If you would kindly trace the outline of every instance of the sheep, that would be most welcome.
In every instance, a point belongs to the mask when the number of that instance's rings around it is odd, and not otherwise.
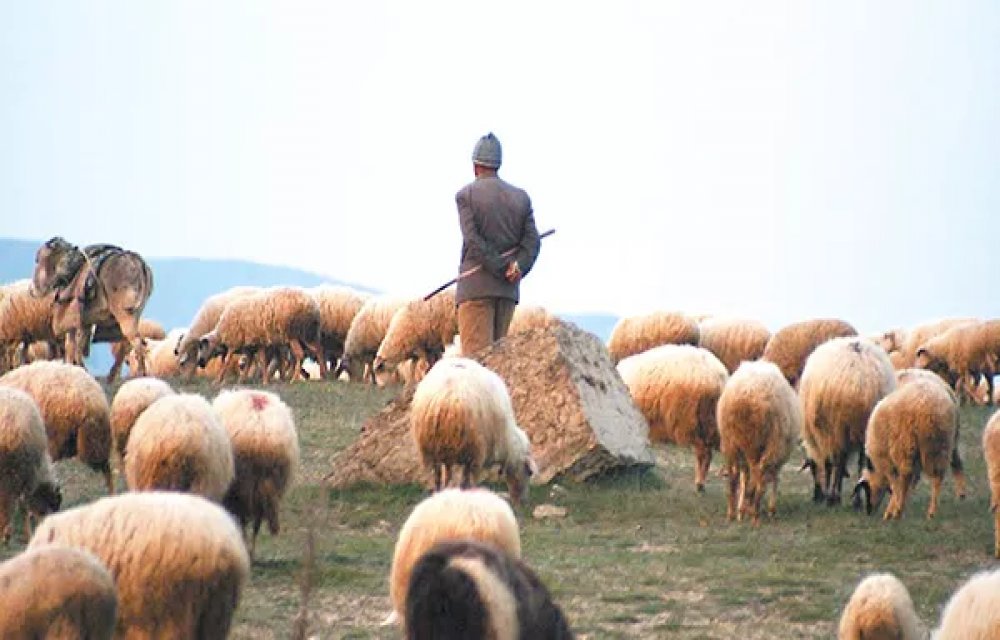
[[[0,532],[6,545],[11,537],[14,508],[21,501],[25,507],[24,522],[29,539],[32,516],[42,517],[59,509],[62,498],[61,490],[53,472],[51,458],[47,449],[47,439],[41,414],[34,400],[26,393],[18,389],[0,388]]]
[[[467,488],[476,482],[481,471],[492,465],[501,465],[514,504],[519,504],[527,497],[529,479],[537,470],[528,436],[517,426],[507,386],[497,374],[472,359],[459,357],[442,360],[430,370],[415,389],[410,410],[411,430],[422,464],[433,472],[435,491],[449,485],[452,466],[462,466],[461,487]]]
[[[133,351],[131,342],[126,338],[111,343],[111,353],[114,359],[112,370],[113,374],[109,372],[109,379],[114,379],[120,370],[128,355]],[[161,324],[153,320],[142,317],[139,321],[138,330],[140,338],[145,341],[154,340],[163,340],[166,336],[165,332]],[[135,376],[135,372],[140,369],[130,367],[130,373]],[[148,371],[146,375],[152,375]]]
[[[993,389],[993,376],[996,372],[997,358],[1000,353],[1000,320],[983,322],[967,322],[959,324],[928,340],[917,348],[914,367],[928,369],[940,375],[958,393],[962,392],[966,378],[970,378],[977,384],[981,375],[986,378],[988,389],[988,397],[992,399]]]
[[[884,349],[891,356],[894,352],[898,352],[902,349],[907,333],[905,329],[895,328],[877,335],[870,336],[870,339]]]
[[[838,337],[856,336],[857,332],[851,324],[838,319],[824,318],[804,321],[791,324],[782,328],[771,337],[761,357],[765,360],[776,363],[791,385],[797,387],[805,362],[814,349],[828,340]]]
[[[351,381],[357,381],[363,379],[367,365],[370,382],[375,383],[375,373],[372,365],[378,350],[387,332],[394,313],[405,304],[405,300],[396,297],[380,296],[367,300],[355,317],[345,339],[344,353],[337,371],[337,376],[346,371]]]
[[[984,429],[982,437],[982,448],[988,475],[991,496],[990,509],[995,519],[995,557],[1000,559],[1000,412],[996,412],[989,419]]]
[[[879,505],[888,486],[892,495],[884,513],[884,520],[901,518],[909,492],[922,471],[931,479],[931,492],[927,518],[933,518],[936,514],[941,484],[953,456],[959,417],[956,398],[942,381],[928,372],[912,372],[905,370],[896,376],[900,385],[876,404],[869,418],[865,436],[866,468],[855,489],[855,494],[862,493],[868,514]]]
[[[700,336],[698,346],[709,350],[724,364],[730,374],[735,372],[741,362],[757,360],[763,353],[771,334],[769,330],[760,322],[746,319],[714,317],[702,321],[699,325]]]
[[[103,389],[88,373],[79,367],[62,362],[50,361],[37,361],[9,372],[0,378],[0,387],[17,388],[29,394],[37,404],[43,419],[48,439],[48,451],[53,461],[74,457],[94,470],[103,474],[109,494],[115,492],[110,462],[112,441],[110,422],[110,407]]]
[[[31,281],[25,278],[4,286],[4,294],[0,301],[0,344],[12,350],[21,345],[21,364],[27,364],[27,348],[33,341],[43,341],[55,343],[59,337],[54,331],[53,318],[54,293],[37,297],[31,295]]]
[[[319,308],[315,300],[301,289],[290,287],[277,287],[231,301],[225,308],[216,327],[199,339],[198,356],[199,366],[204,367],[211,358],[221,354],[227,362],[237,359],[239,353],[248,350],[257,353],[263,373],[262,383],[266,384],[273,372],[266,359],[268,350],[288,346],[294,355],[294,371],[297,378],[308,350],[319,362],[321,377],[327,374],[319,341],[320,323]],[[216,383],[222,383],[221,374]]]
[[[980,321],[975,318],[961,317],[957,318],[949,318],[931,321],[909,328],[903,333],[902,340],[898,349],[901,355],[901,368],[912,368],[914,364],[918,348],[931,339],[954,327]]]
[[[295,476],[300,457],[297,431],[291,410],[277,395],[257,390],[223,391],[211,404],[231,440],[235,465],[235,478],[221,504],[237,517],[243,531],[252,521],[252,537],[250,543],[250,558],[254,557],[256,540],[263,520],[266,518],[271,535],[276,535],[280,532],[279,513],[279,502]]]
[[[129,435],[125,460],[125,474],[128,487],[133,491],[171,490],[195,493],[217,502],[222,500],[234,478],[233,448],[228,436],[208,401],[198,394],[178,394],[161,397],[140,414]]]
[[[613,328],[607,347],[613,363],[616,364],[624,358],[641,353],[658,346],[669,344],[681,344],[697,345],[700,335],[697,321],[685,314],[674,312],[655,312],[645,315],[621,318]]]
[[[717,417],[721,453],[726,457],[730,482],[727,516],[731,521],[736,515],[737,505],[736,493],[742,477],[746,489],[739,499],[744,508],[739,514],[742,519],[744,509],[750,511],[755,525],[759,523],[760,504],[768,483],[774,485],[769,500],[769,513],[775,515],[779,472],[789,457],[802,428],[803,417],[798,397],[775,364],[762,361],[742,363],[726,384],[718,400]],[[745,498],[751,500],[748,507]]]
[[[896,577],[888,573],[870,574],[860,581],[845,607],[840,620],[837,638],[841,640],[923,640],[926,636],[926,631],[918,618],[908,590]]]
[[[458,331],[457,309],[454,288],[443,291],[426,301],[421,298],[407,302],[394,313],[384,336],[377,350],[373,363],[374,370],[377,374],[387,367],[391,368],[397,366],[406,360],[424,360],[430,366],[440,359],[446,345],[452,342]]]
[[[0,614],[0,638],[73,638],[99,640],[110,640],[114,634],[118,600],[113,579],[102,563],[91,554],[82,550],[57,546],[48,546],[25,552],[0,565],[0,601],[4,602]]]
[[[441,542],[422,555],[413,568],[407,590],[405,612],[405,637],[409,640],[465,637],[570,639],[573,635],[563,613],[537,575],[524,563],[489,545],[470,540]]]
[[[125,493],[105,498],[47,517],[38,528],[29,545],[32,550],[54,545],[88,550],[106,566],[114,579],[119,600],[115,637],[180,639],[187,638],[225,638],[249,572],[249,558],[236,524],[224,509],[200,497],[176,492]]]
[[[1000,626],[1000,570],[980,572],[974,575],[954,593],[945,606],[942,613],[939,626],[932,635],[933,640],[995,640]]]
[[[702,493],[710,464],[713,450],[719,448],[719,433],[716,420],[717,403],[728,378],[728,373],[724,365],[708,350],[689,345],[664,345],[624,359],[618,363],[617,369],[635,404],[649,423],[649,439],[653,441],[693,447],[695,452],[695,488]]]
[[[545,328],[557,325],[561,322],[557,317],[551,314],[543,307],[535,305],[522,305],[518,304],[515,308],[507,333],[508,336],[516,335],[521,333],[525,333],[534,329]]]
[[[226,306],[233,300],[263,291],[260,287],[248,286],[237,286],[211,296],[204,301],[192,320],[187,330],[178,340],[174,349],[174,355],[178,357],[180,366],[189,380],[195,375],[199,340],[216,326]]]
[[[878,402],[896,388],[895,373],[884,350],[866,339],[854,336],[834,338],[818,346],[807,359],[799,385],[799,392],[804,412],[802,437],[811,453],[816,477],[814,500],[818,502],[825,497],[829,505],[840,504],[842,479],[847,476],[847,458],[852,451],[859,451],[859,463],[863,463],[865,434],[870,414]]]
[[[319,306],[321,319],[321,341],[323,348],[323,355],[330,370],[335,370],[344,352],[344,345],[351,323],[369,296],[346,286],[334,286],[325,284],[312,288],[310,292],[316,300]]]
[[[121,459],[125,459],[127,442],[131,431],[136,421],[143,412],[159,398],[175,394],[174,390],[165,381],[152,377],[132,378],[120,386],[111,403],[110,418],[114,446]]]
[[[389,578],[390,598],[393,610],[386,622],[401,620],[405,614],[405,600],[412,570],[419,559],[437,543],[449,540],[470,539],[493,545],[516,559],[521,558],[521,543],[517,521],[509,504],[491,491],[483,489],[464,490],[448,488],[434,494],[417,504],[402,526],[394,548]]]

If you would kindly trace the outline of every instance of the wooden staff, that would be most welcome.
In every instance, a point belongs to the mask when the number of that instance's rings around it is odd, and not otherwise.
[[[484,267],[481,265],[477,265],[461,273],[457,277],[450,280],[437,288],[425,296],[422,300],[426,301],[460,280],[478,272]],[[502,258],[509,258],[516,254],[520,247],[514,247],[500,254]],[[540,240],[543,239],[555,233],[555,229],[550,229],[538,235]]]

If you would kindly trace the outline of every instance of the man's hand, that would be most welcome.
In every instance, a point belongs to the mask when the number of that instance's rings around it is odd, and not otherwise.
[[[522,275],[519,264],[516,260],[510,262],[505,274],[507,280],[511,283],[516,283],[521,279]]]

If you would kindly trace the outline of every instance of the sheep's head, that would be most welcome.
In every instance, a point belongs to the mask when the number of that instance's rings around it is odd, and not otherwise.
[[[866,512],[869,516],[879,507],[884,496],[889,491],[885,476],[875,470],[869,458],[865,455],[865,469],[862,474],[852,493],[852,503],[855,509],[859,511],[863,505]]]
[[[917,349],[914,365],[915,367],[929,370],[939,374],[943,373],[947,371],[947,365],[944,359],[937,353],[932,344],[926,344]]]
[[[61,237],[56,236],[47,241],[37,250],[35,258],[35,267],[29,292],[34,296],[44,296],[58,286],[65,286],[73,270],[72,259],[75,255],[79,255],[77,248],[69,243]]]
[[[345,354],[341,359],[336,371],[335,377],[340,377],[345,371],[351,381],[361,381],[364,374],[365,365],[361,357],[355,356],[349,356]]]
[[[46,481],[38,484],[34,491],[29,494],[26,498],[26,506],[28,511],[33,514],[39,516],[44,516],[58,511],[62,503],[62,494],[60,486],[56,482]]]
[[[181,333],[178,337],[178,339],[173,351],[174,355],[180,357],[181,355],[181,345],[184,341],[185,333]],[[185,364],[182,361],[181,364]]]
[[[509,452],[510,458],[504,466],[504,473],[512,503],[517,506],[526,502],[531,477],[538,473],[537,464],[531,454],[531,448],[530,441],[524,431],[515,426],[513,430],[515,443],[511,443],[513,447]]]
[[[217,334],[211,332],[199,340],[197,354],[199,367],[203,369],[213,357],[220,356],[225,356],[227,352],[227,347],[223,344],[221,344]],[[182,366],[186,360],[182,360]]]

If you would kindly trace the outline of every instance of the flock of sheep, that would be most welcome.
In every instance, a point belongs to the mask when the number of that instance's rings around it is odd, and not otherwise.
[[[148,375],[123,383],[110,405],[100,386],[83,369],[46,359],[60,355],[55,337],[45,333],[45,310],[20,282],[0,288],[0,354],[10,371],[0,378],[0,527],[9,538],[12,511],[22,503],[31,541],[27,552],[0,567],[0,574],[16,567],[58,565],[76,577],[61,582],[94,602],[91,611],[117,610],[118,633],[176,625],[177,635],[226,635],[263,521],[277,534],[279,503],[299,463],[298,441],[291,412],[276,395],[254,390],[221,392],[212,403],[197,395],[177,394],[164,379],[209,374],[216,382],[334,377],[380,384],[399,382],[415,386],[410,425],[420,458],[434,478],[436,493],[415,508],[399,534],[389,579],[394,616],[412,638],[439,635],[458,618],[501,636],[515,627],[531,637],[569,637],[569,626],[538,577],[521,560],[517,522],[508,503],[485,489],[472,489],[484,468],[500,465],[515,505],[524,499],[535,465],[528,436],[516,423],[508,389],[496,373],[458,354],[454,291],[426,300],[371,296],[343,287],[238,287],[207,298],[185,330],[144,324]],[[760,521],[765,494],[770,515],[776,513],[778,473],[799,446],[814,476],[814,500],[839,504],[850,456],[856,455],[859,477],[851,498],[871,513],[890,492],[884,518],[901,518],[910,491],[922,474],[932,483],[928,517],[935,517],[942,481],[950,468],[960,497],[966,488],[957,441],[959,402],[993,402],[992,378],[1000,358],[1000,321],[955,319],[864,338],[842,320],[820,319],[792,324],[773,334],[756,321],[659,312],[622,319],[607,342],[609,355],[649,425],[649,440],[694,448],[696,489],[703,490],[715,450],[724,456],[728,518]],[[891,623],[905,639],[915,616],[905,588],[889,575],[864,580],[844,610],[840,637],[866,637]],[[110,494],[116,490],[110,462],[116,452],[130,492],[57,514],[62,499],[51,462],[74,456],[105,476]],[[977,600],[994,575],[972,579],[948,604],[936,638],[976,638],[965,600]],[[1000,421],[995,415],[984,430],[983,445],[997,519],[996,554],[1000,553]],[[511,334],[560,322],[539,307],[518,307]],[[136,557],[164,555],[154,582]],[[442,596],[456,599],[448,618],[432,602]],[[86,615],[96,630],[108,616]],[[128,357],[128,345],[115,345],[116,357]],[[27,607],[43,621],[59,618]],[[84,555],[63,560],[69,546]],[[32,536],[29,523],[45,517]],[[83,614],[67,612],[67,625]]]

